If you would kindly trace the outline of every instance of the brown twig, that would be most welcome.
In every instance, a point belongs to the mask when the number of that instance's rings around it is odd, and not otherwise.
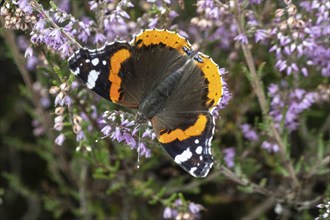
[[[40,123],[41,122],[42,124],[44,129],[47,130],[51,127],[51,121],[48,113],[46,113],[40,101],[40,95],[34,90],[32,77],[31,77],[29,72],[27,71],[25,67],[26,61],[22,54],[20,53],[19,49],[15,40],[16,39],[15,35],[12,30],[7,30],[2,32],[2,35],[8,45],[8,47],[11,51],[13,55],[13,59],[16,64],[17,67],[27,88],[30,95],[30,99],[36,109],[36,115],[41,117]],[[1,18],[0,21],[1,26],[4,26],[4,22]]]
[[[242,220],[252,220],[260,218],[261,215],[266,212],[276,204],[276,200],[273,199],[275,198],[269,198],[265,201],[263,201],[258,205],[252,209],[248,215],[242,218]]]
[[[330,164],[330,155],[327,155],[326,157],[319,161],[318,160],[314,166],[310,168],[309,172],[306,174],[306,178],[308,179],[312,177],[318,172],[320,168],[329,164]]]
[[[79,195],[80,209],[80,213],[82,217],[82,219],[86,219],[86,220],[90,219],[90,215],[88,207],[87,191],[89,191],[85,188],[87,187],[88,169],[88,165],[87,161],[83,158],[82,159],[79,181]]]

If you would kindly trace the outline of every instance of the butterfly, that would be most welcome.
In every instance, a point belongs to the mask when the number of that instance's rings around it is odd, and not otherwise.
[[[194,177],[206,177],[213,165],[214,160],[211,149],[211,142],[214,134],[215,124],[212,112],[219,103],[223,93],[223,82],[218,66],[211,58],[199,52],[195,52],[188,40],[176,33],[167,30],[153,29],[145,29],[130,42],[119,41],[107,44],[101,48],[92,50],[85,48],[79,49],[69,59],[69,67],[72,73],[82,80],[88,88],[100,96],[119,105],[137,110],[136,122],[140,124],[150,121],[159,142],[175,162]]]

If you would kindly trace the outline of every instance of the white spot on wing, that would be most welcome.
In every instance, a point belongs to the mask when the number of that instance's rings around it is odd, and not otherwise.
[[[199,140],[197,139],[196,138],[194,142],[196,143],[194,144],[199,144]]]
[[[102,61],[103,65],[106,65],[108,63],[104,60]]]
[[[197,167],[192,167],[189,172],[191,174],[194,176],[196,175],[194,173],[197,169]]]
[[[93,89],[100,73],[101,72],[98,72],[94,70],[93,70],[91,71],[90,72],[88,76],[87,85],[87,86],[89,89]]]
[[[87,63],[90,63],[90,60],[88,59],[87,58],[85,62]]]
[[[197,154],[201,154],[203,149],[202,146],[198,146],[195,151]]]
[[[79,66],[78,68],[77,66],[76,70],[72,71],[71,72],[75,75],[77,76],[80,72]]]
[[[99,62],[99,59],[98,58],[94,58],[92,61],[92,63],[95,67]]]
[[[180,154],[176,156],[174,160],[175,160],[176,163],[181,164],[181,163],[186,161],[190,159],[192,156],[192,151],[191,153],[190,148],[188,148]]]

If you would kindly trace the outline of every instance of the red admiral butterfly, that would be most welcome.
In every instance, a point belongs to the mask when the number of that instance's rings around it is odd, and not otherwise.
[[[150,120],[159,141],[175,162],[192,175],[196,177],[206,177],[213,164],[213,159],[211,151],[211,141],[213,137],[215,125],[213,117],[211,113],[218,104],[222,96],[222,79],[217,64],[209,57],[201,53],[195,53],[188,41],[177,33],[164,30],[153,29],[144,31],[136,36],[131,42],[114,42],[96,50],[80,49],[69,59],[69,66],[74,75],[78,76],[89,88],[105,99],[126,107],[137,109],[137,123],[143,123]]]

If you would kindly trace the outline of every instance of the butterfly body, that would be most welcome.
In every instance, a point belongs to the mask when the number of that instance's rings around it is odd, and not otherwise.
[[[198,177],[206,177],[213,164],[213,159],[211,151],[211,142],[214,132],[214,119],[211,113],[220,100],[222,93],[222,80],[217,66],[212,59],[201,53],[194,53],[189,42],[178,34],[165,30],[144,30],[130,42],[116,42],[106,45],[102,48],[95,50],[82,49],[76,52],[69,60],[70,69],[78,77],[92,90],[102,97],[114,103],[137,110],[137,122],[142,123],[150,120],[159,141],[175,162],[192,175]]]

